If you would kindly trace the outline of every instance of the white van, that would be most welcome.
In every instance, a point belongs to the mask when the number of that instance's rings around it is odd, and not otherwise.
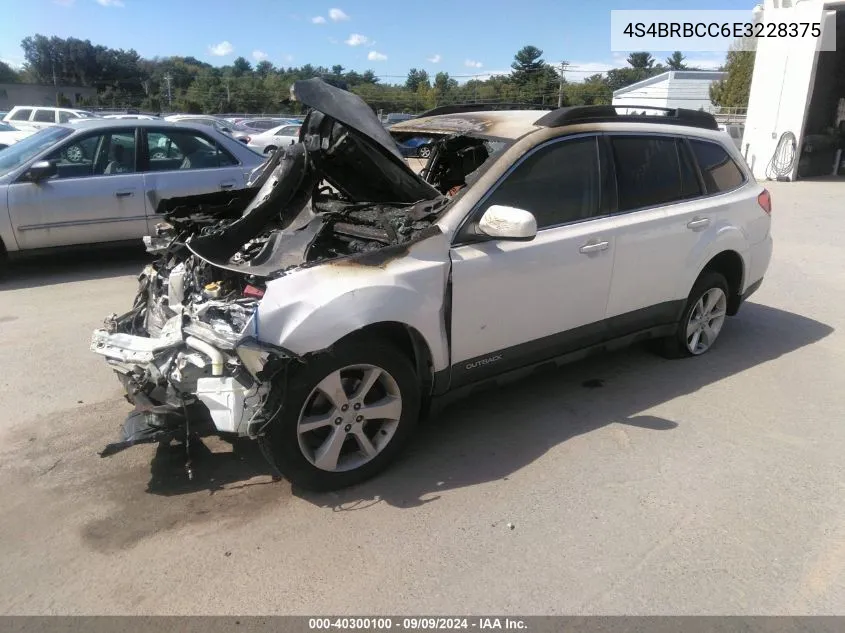
[[[95,118],[95,114],[83,110],[67,108],[32,106],[15,106],[2,119],[20,129],[40,129],[53,125],[66,123],[80,119]]]

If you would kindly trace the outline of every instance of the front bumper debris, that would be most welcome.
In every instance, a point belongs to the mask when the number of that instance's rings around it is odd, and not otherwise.
[[[269,392],[269,385],[256,377],[271,355],[253,340],[244,341],[242,345],[228,344],[206,333],[196,324],[184,326],[182,315],[167,320],[158,337],[148,337],[118,332],[108,326],[93,333],[90,347],[93,352],[104,357],[117,374],[126,391],[127,399],[136,406],[124,422],[120,441],[108,445],[101,455],[107,457],[138,443],[169,441],[189,431],[189,424],[210,421],[217,432],[252,437],[263,424],[264,405]]]

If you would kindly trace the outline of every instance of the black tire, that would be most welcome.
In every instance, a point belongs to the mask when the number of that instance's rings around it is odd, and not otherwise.
[[[666,358],[674,359],[694,356],[687,346],[686,332],[691,313],[699,299],[707,292],[715,287],[721,289],[727,298],[729,290],[725,277],[720,273],[713,271],[705,271],[700,276],[692,288],[677,328],[673,335],[662,339],[659,351]]]
[[[274,146],[269,146],[265,148],[264,153],[265,155],[269,155],[275,152],[278,149]]]
[[[417,156],[420,158],[429,158],[431,155],[431,147],[428,145],[422,145],[417,150]]]
[[[291,367],[281,409],[259,441],[263,453],[273,467],[290,481],[292,485],[314,491],[328,491],[344,488],[365,481],[383,471],[398,455],[412,434],[418,420],[420,405],[420,384],[410,360],[391,345],[371,339],[356,339],[338,344],[329,352],[316,355],[305,363]],[[299,415],[318,383],[333,372],[345,367],[358,364],[370,364],[386,370],[398,385],[403,403],[398,424],[392,437],[379,453],[369,461],[353,470],[339,471],[323,470],[312,464],[300,449],[298,433]]]

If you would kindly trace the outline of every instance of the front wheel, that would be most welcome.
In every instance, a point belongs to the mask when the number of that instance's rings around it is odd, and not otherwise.
[[[727,313],[728,285],[724,276],[716,272],[705,272],[697,281],[690,294],[677,330],[673,335],[664,340],[663,354],[670,358],[676,358],[701,355],[711,349],[723,327]]]
[[[280,411],[270,423],[267,433],[259,438],[264,452],[276,468],[294,485],[307,489],[321,491],[338,489],[359,483],[378,474],[397,456],[416,425],[420,407],[420,389],[416,374],[409,360],[391,345],[373,341],[352,341],[338,345],[330,352],[317,355],[302,365],[293,367],[286,386],[278,385],[286,390]]]

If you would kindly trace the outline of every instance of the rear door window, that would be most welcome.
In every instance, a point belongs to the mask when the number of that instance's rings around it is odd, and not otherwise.
[[[158,171],[185,170],[225,167],[239,164],[237,159],[212,140],[197,132],[181,130],[152,130],[147,132],[147,142],[149,157],[149,171]]]
[[[56,123],[56,115],[54,110],[37,109],[32,119],[35,122],[52,123]]]
[[[610,138],[614,157],[617,185],[619,211],[624,212],[644,208],[660,206],[700,195],[694,175],[689,164],[683,164],[679,155],[678,144],[675,138],[662,136],[618,136]]]
[[[724,148],[716,143],[698,140],[690,140],[690,145],[697,161],[708,193],[718,193],[732,190],[741,186],[744,181],[743,173]]]

